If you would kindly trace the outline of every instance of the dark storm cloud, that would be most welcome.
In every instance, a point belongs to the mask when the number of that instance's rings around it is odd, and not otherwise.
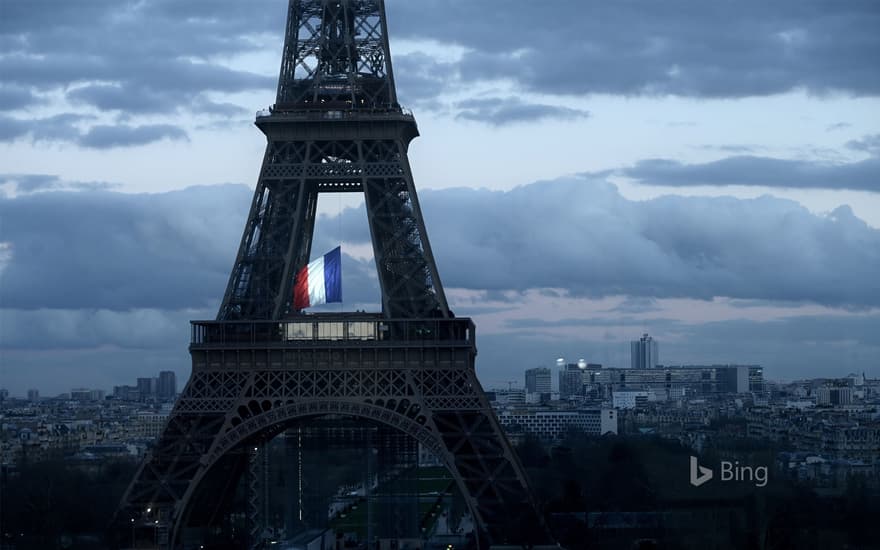
[[[684,332],[689,336],[707,338],[715,342],[727,339],[740,340],[747,339],[751,342],[777,343],[786,342],[790,344],[813,345],[827,345],[837,343],[848,343],[858,345],[878,347],[877,336],[880,326],[880,315],[873,314],[846,316],[800,316],[760,322],[744,320],[716,321],[688,327]]]
[[[646,297],[635,297],[629,296],[622,302],[613,308],[607,311],[609,312],[627,314],[650,313],[650,312],[661,311],[661,309],[655,299]]]
[[[120,89],[120,96],[127,95],[136,98],[144,92],[176,94],[176,97],[190,97],[202,91],[217,91],[234,92],[253,89],[270,88],[275,84],[277,78],[228,68],[218,65],[175,58],[166,59],[150,59],[145,52],[130,52],[135,56],[129,60],[95,57],[82,58],[78,55],[60,51],[49,58],[42,59],[33,55],[11,54],[0,58],[0,70],[9,82],[41,88],[50,88],[95,81],[114,81]],[[93,93],[98,107],[109,93],[105,90],[104,94]],[[113,103],[127,101],[126,97],[113,98]]]
[[[880,75],[875,66],[880,54],[880,6],[872,0],[845,2],[805,0],[714,2],[671,1],[659,2],[609,2],[598,0],[558,0],[550,3],[521,0],[506,1],[501,10],[497,2],[462,0],[428,0],[420,2],[389,1],[389,20],[391,36],[453,43],[468,49],[459,67],[464,82],[509,78],[529,91],[553,94],[578,94],[673,95],[700,97],[737,97],[770,95],[800,89],[820,94],[838,91],[856,95],[877,95],[880,90]]]
[[[717,185],[738,185],[795,188],[844,189],[879,192],[880,188],[880,156],[856,162],[835,164],[754,156],[736,156],[701,164],[688,164],[666,159],[653,159],[641,161],[632,167],[622,170],[622,174],[644,184],[670,186]],[[873,144],[863,140],[857,145],[866,149]]]
[[[582,110],[543,104],[525,102],[515,97],[506,98],[485,98],[471,99],[457,102],[456,107],[460,110],[455,118],[485,122],[497,126],[550,119],[570,120],[589,117],[589,112]]]
[[[507,192],[472,189],[457,189],[423,192],[421,203],[444,286],[481,290],[520,290],[557,287],[577,296],[630,295],[640,297],[675,297],[707,299],[721,295],[733,298],[808,302],[851,308],[880,306],[880,232],[856,217],[846,205],[825,216],[816,216],[795,202],[767,196],[751,199],[668,196],[646,201],[627,201],[613,185],[580,177],[522,186]],[[343,219],[362,219],[363,211],[348,210]]]
[[[251,36],[270,31],[280,36],[283,31],[287,2],[275,0],[254,0],[246,3],[233,0],[199,0],[188,2],[173,0],[90,0],[86,2],[58,2],[54,0],[5,0],[3,7],[3,17],[0,21],[0,33],[10,51],[25,51],[39,55],[63,53],[102,54],[99,59],[122,59],[122,54],[142,52],[141,58],[153,58],[152,54],[162,54],[172,59],[192,57],[203,58],[220,55],[231,55],[255,49]],[[137,55],[129,61],[138,64]]]
[[[0,186],[4,185],[8,185],[12,186],[17,194],[24,194],[42,191],[63,190],[72,190],[91,191],[108,190],[118,186],[118,184],[103,182],[89,182],[67,181],[56,175],[44,174],[0,174]]]
[[[38,191],[57,189],[61,184],[61,178],[55,175],[37,174],[0,174],[0,185],[12,185],[19,193],[28,193]]]
[[[876,157],[880,157],[880,134],[866,135],[862,139],[848,141],[846,145],[849,149],[864,152]]]
[[[2,271],[3,283],[0,287],[0,302],[5,308],[29,310],[74,310],[79,309],[124,311],[132,309],[173,310],[219,306],[234,259],[253,192],[243,184],[189,188],[161,194],[128,194],[112,192],[45,192],[0,199],[0,216],[4,223],[2,242],[8,243],[8,259]],[[359,261],[346,254],[344,279],[346,304],[378,304],[378,288],[373,261]],[[88,183],[62,182],[53,175],[0,175],[0,182],[29,186],[31,191],[44,190],[59,186],[87,189]],[[338,226],[321,219],[316,225],[315,254],[322,254],[339,244],[339,236],[327,231]],[[45,314],[28,314],[30,320],[47,318]],[[109,312],[100,319],[114,318]]]
[[[179,104],[175,100],[175,95],[143,89],[131,90],[124,88],[120,85],[92,85],[76,89],[67,93],[68,100],[75,104],[87,104],[106,111],[124,111],[131,114],[137,114],[171,112],[178,108]]]
[[[188,135],[184,130],[176,126],[167,124],[153,124],[134,126],[124,124],[110,125],[95,125],[83,130],[84,124],[93,121],[94,117],[69,113],[45,118],[26,120],[0,115],[0,142],[29,139],[33,142],[49,142],[72,143],[88,148],[103,149],[144,145],[165,139],[178,140],[188,140]]]
[[[102,149],[143,145],[164,139],[178,140],[188,140],[186,132],[176,126],[168,125],[147,125],[134,127],[125,125],[108,126],[104,125],[98,125],[91,128],[79,138],[78,142],[81,146],[89,148]]]
[[[47,117],[27,120],[0,115],[0,142],[14,140],[28,137],[33,141],[45,141],[76,142],[82,134],[78,127],[83,123],[93,120],[92,116],[66,113]]]
[[[217,310],[203,309],[171,310],[141,309],[118,311],[102,309],[38,309],[34,310],[0,309],[0,323],[4,328],[2,349],[79,350],[97,348],[110,345],[118,348],[148,350],[165,348],[176,343],[181,350],[185,349],[189,333],[188,326],[190,320],[213,319]]]
[[[748,199],[669,196],[647,201],[629,201],[613,185],[576,178],[523,186],[507,192],[465,189],[424,192],[422,205],[443,282],[447,287],[494,291],[552,288],[576,296],[626,295],[643,298],[676,297],[706,299],[716,297],[816,303],[849,308],[880,306],[880,232],[856,218],[848,207],[840,207],[827,217],[814,215],[795,202],[767,197]],[[132,195],[105,192],[39,193],[0,200],[0,210],[11,257],[3,273],[3,303],[10,308],[176,309],[214,304],[221,298],[252,194],[245,186],[196,187],[164,194]],[[363,207],[345,210],[342,218],[320,218],[313,253],[322,254],[342,241],[358,247],[370,243]],[[346,285],[352,301],[374,302],[377,297],[373,262],[351,260],[353,279]]]
[[[409,105],[437,109],[436,98],[440,95],[453,90],[459,80],[458,67],[456,63],[440,61],[423,52],[414,52],[406,54],[393,56],[395,83],[400,97]]]
[[[466,50],[461,60],[440,61],[423,51],[395,57],[402,101],[439,107],[431,100],[462,85],[497,79],[513,83],[519,90],[561,96],[605,93],[631,95],[677,95],[695,97],[739,97],[782,93],[799,89],[818,94],[840,92],[856,95],[878,95],[880,79],[874,60],[880,57],[880,7],[872,0],[837,2],[805,0],[718,2],[606,2],[599,0],[560,0],[550,3],[513,0],[500,9],[497,2],[466,0],[394,1],[388,7],[391,41],[402,39],[433,40],[442,45],[454,44]],[[261,74],[229,67],[229,58],[265,49],[267,41],[280,47],[287,7],[286,0],[240,1],[100,0],[61,3],[53,0],[6,0],[0,20],[0,69],[5,85],[15,89],[0,95],[0,107],[33,105],[33,90],[66,92],[71,102],[111,111],[175,114],[181,110],[222,116],[228,113],[198,109],[198,99],[208,92],[264,91],[270,102],[277,73]],[[550,114],[548,106],[532,105],[496,115],[474,112],[461,115],[491,122],[512,118],[536,119]]]
[[[506,327],[512,329],[549,329],[569,327],[603,327],[613,325],[627,327],[639,327],[644,326],[645,320],[629,316],[617,316],[605,318],[594,316],[589,318],[565,318],[545,319],[533,317],[508,319],[505,323]],[[664,319],[652,318],[650,322],[665,325],[674,325],[679,322],[674,319]]]
[[[224,58],[255,51],[261,47],[254,37],[268,32],[280,37],[286,12],[286,2],[270,1],[248,2],[212,2],[118,1],[58,2],[50,0],[6,0],[0,19],[0,41],[5,55],[0,56],[0,71],[5,83],[27,90],[62,90],[72,103],[90,105],[102,110],[122,110],[133,113],[174,113],[181,109],[185,110],[205,92],[236,92],[261,89],[272,92],[276,77],[227,67]]]
[[[789,345],[820,344],[826,345],[843,342],[849,342],[856,345],[877,346],[876,332],[880,324],[880,315],[873,313],[846,315],[794,315],[771,320],[759,320],[741,319],[688,323],[668,318],[651,318],[648,322],[669,334],[673,333],[690,341],[707,339],[713,342],[728,341],[778,343],[785,342]],[[511,329],[524,330],[536,330],[572,327],[645,327],[646,320],[641,318],[613,316],[602,317],[592,316],[587,318],[542,319],[534,318],[511,319],[505,325]]]
[[[15,86],[7,86],[0,84],[0,111],[9,111],[21,109],[41,103],[41,99],[36,96],[32,91],[27,88]]]
[[[21,120],[14,118],[0,115],[0,142],[7,141],[12,141],[28,134],[30,130],[30,126],[27,121]]]
[[[136,195],[108,192],[47,192],[0,199],[0,216],[4,221],[4,241],[8,243],[10,257],[3,271],[2,302],[6,308],[29,309],[47,308],[60,309],[90,308],[120,310],[136,308],[174,309],[203,307],[216,304],[222,296],[252,192],[244,186],[194,187],[164,194]]]
[[[232,117],[241,116],[247,114],[251,114],[250,110],[234,104],[226,102],[216,102],[201,98],[197,98],[193,103],[191,107],[193,112],[197,113],[213,115],[224,117]]]

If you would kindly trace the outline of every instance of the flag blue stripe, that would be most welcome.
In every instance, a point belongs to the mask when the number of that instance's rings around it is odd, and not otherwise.
[[[341,247],[337,247],[324,255],[324,278],[326,302],[329,303],[335,302],[342,303],[341,272]]]

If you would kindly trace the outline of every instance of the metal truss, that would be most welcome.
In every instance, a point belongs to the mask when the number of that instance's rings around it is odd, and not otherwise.
[[[388,44],[384,2],[376,0],[290,0],[288,18],[276,104],[277,109],[298,109],[322,105],[358,109],[385,109],[398,107]]]
[[[192,344],[193,374],[177,404],[161,440],[144,465],[125,500],[131,508],[165,506],[175,537],[182,526],[200,524],[217,511],[201,509],[195,517],[192,503],[199,487],[211,487],[214,495],[225,495],[229,490],[215,485],[226,477],[213,471],[230,472],[229,458],[244,455],[253,473],[261,444],[301,419],[328,415],[361,418],[387,425],[415,439],[441,459],[471,507],[485,542],[527,544],[546,542],[546,535],[528,491],[525,476],[486,400],[473,369],[475,354],[471,329],[469,338],[416,342],[404,340],[324,342],[320,340],[287,343],[247,342],[239,345],[212,342]],[[252,491],[251,508],[258,509],[257,491]],[[470,324],[468,319],[454,319],[445,323]],[[334,316],[324,316],[322,322],[333,322]],[[260,486],[256,477],[250,479],[255,488]]]
[[[316,139],[326,126],[322,124],[305,124],[279,116],[260,125],[270,138],[257,188],[236,260],[218,318],[223,319],[284,319],[300,313],[293,309],[293,286],[296,272],[309,261],[318,195],[324,192],[363,192],[364,196],[385,312],[390,317],[447,317],[449,312],[426,233],[406,154],[408,137],[414,134],[412,117],[400,115],[394,119],[380,120],[389,139],[368,139],[332,140]],[[362,125],[372,125],[370,120],[343,121],[345,131],[360,132]],[[302,140],[285,140],[291,126],[302,135]]]
[[[144,517],[163,528],[165,547],[178,548],[188,527],[217,526],[230,506],[239,480],[249,474],[252,520],[259,509],[259,450],[262,444],[301,420],[329,415],[372,420],[413,438],[436,455],[448,469],[472,511],[481,544],[536,545],[551,541],[532,499],[523,470],[502,431],[476,377],[474,328],[469,319],[456,319],[449,310],[427,236],[407,156],[408,143],[419,134],[414,118],[397,104],[382,0],[291,0],[276,104],[270,112],[258,114],[256,122],[268,141],[255,194],[232,272],[216,321],[193,323],[192,374],[155,447],[149,452],[126,493],[117,518],[121,523]],[[292,304],[295,273],[309,261],[319,192],[363,192],[382,295],[382,314],[367,316],[360,314],[313,315],[296,310]],[[251,545],[257,544],[259,521],[251,521]]]

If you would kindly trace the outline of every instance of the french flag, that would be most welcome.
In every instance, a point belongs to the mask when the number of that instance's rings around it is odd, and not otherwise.
[[[302,268],[296,275],[294,287],[294,308],[298,310],[326,303],[342,302],[341,281],[341,246],[336,248]]]

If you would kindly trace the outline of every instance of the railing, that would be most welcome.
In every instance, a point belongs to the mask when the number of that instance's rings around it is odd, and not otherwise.
[[[293,346],[320,343],[370,343],[396,344],[405,342],[423,345],[437,344],[474,346],[475,340],[475,326],[469,318],[444,319],[386,319],[378,317],[358,317],[331,315],[304,316],[300,319],[280,321],[192,321],[192,346],[284,345]]]
[[[272,107],[256,111],[256,118],[259,119],[268,117],[303,120],[331,120],[354,119],[365,119],[369,118],[378,119],[413,119],[413,113],[407,108],[391,109],[355,109],[340,106],[340,108],[306,109],[279,110]]]

